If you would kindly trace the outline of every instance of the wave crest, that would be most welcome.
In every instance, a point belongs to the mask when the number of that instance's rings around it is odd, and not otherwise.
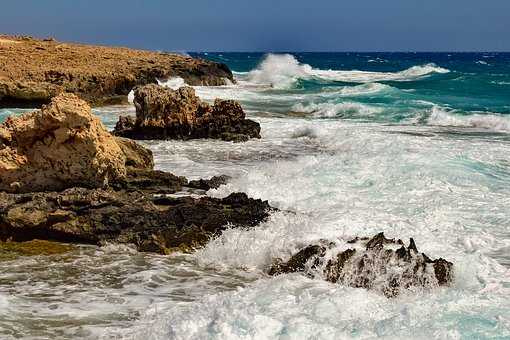
[[[434,73],[446,73],[450,72],[449,70],[438,66],[432,63],[422,65],[414,66],[402,71],[396,72],[377,72],[354,70],[327,70],[317,69],[307,64],[300,63],[292,54],[268,54],[256,69],[247,73],[247,80],[252,83],[259,84],[268,84],[275,88],[284,89],[294,86],[299,79],[308,80],[314,79],[326,81],[335,81],[361,83],[369,83],[381,81],[409,81],[416,80]]]
[[[310,103],[305,105],[300,103],[296,104],[292,107],[292,111],[299,112],[309,113],[316,117],[343,117],[350,118],[348,117],[370,116],[382,112],[381,108],[368,105],[356,102],[343,102],[339,103]]]
[[[495,114],[482,114],[478,113],[467,116],[456,115],[453,111],[448,111],[437,106],[434,106],[427,121],[428,125],[465,127],[486,129],[497,132],[510,132],[510,117],[507,117]]]

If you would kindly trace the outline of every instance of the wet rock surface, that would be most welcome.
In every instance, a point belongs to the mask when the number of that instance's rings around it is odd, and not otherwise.
[[[224,64],[197,59],[181,55],[116,47],[97,46],[60,42],[53,40],[40,40],[27,37],[0,36],[0,107],[36,107],[49,102],[51,98],[62,92],[74,93],[94,105],[101,105],[127,103],[127,94],[137,85],[156,83],[158,79],[167,79],[173,77],[182,77],[189,85],[225,85],[227,81],[233,82],[233,76],[228,67]]]
[[[358,238],[348,241],[346,246],[340,247],[334,242],[322,241],[318,244],[310,245],[302,249],[285,262],[280,259],[276,259],[273,265],[268,271],[269,275],[276,275],[295,272],[300,272],[311,277],[321,277],[328,281],[354,287],[378,290],[388,297],[393,297],[408,289],[427,288],[448,285],[453,281],[453,264],[441,258],[433,260],[423,253],[419,252],[412,237],[407,247],[401,239],[388,239],[381,233],[371,238]]]
[[[204,197],[199,198],[183,197],[155,196],[151,191],[137,190],[126,190],[72,188],[59,192],[45,192],[21,194],[0,193],[0,240],[27,241],[35,239],[90,244],[121,243],[134,244],[138,250],[165,254],[175,250],[190,251],[205,244],[213,236],[218,234],[228,226],[254,226],[267,218],[270,208],[267,202],[252,199],[241,193],[235,193],[223,199]],[[175,187],[167,186],[167,192],[180,188],[176,183]]]
[[[193,88],[189,87],[182,87],[177,90],[173,90],[159,85],[150,84],[136,88],[134,92],[134,104],[136,108],[136,118],[128,117],[120,117],[114,131],[114,135],[135,139],[180,139],[184,140],[202,138],[212,138],[238,142],[245,141],[251,138],[260,138],[260,125],[256,122],[245,118],[245,113],[237,101],[216,99],[212,106],[202,101],[197,97]]]

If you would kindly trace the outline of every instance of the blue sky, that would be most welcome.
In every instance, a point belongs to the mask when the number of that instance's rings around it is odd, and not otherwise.
[[[60,40],[119,45],[161,50],[184,51],[489,51],[510,51],[510,0],[307,0],[258,0],[254,1],[242,0],[121,0],[3,0],[0,9],[0,32],[54,37]]]

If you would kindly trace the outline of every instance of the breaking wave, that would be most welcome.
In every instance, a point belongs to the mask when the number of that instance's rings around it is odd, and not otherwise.
[[[287,54],[268,54],[258,67],[247,74],[248,81],[257,84],[268,84],[275,88],[279,88],[283,89],[291,87],[299,80],[310,80],[314,79],[328,81],[335,81],[361,83],[368,83],[382,81],[412,81],[434,73],[446,73],[450,72],[448,69],[442,68],[432,63],[411,67],[405,70],[397,72],[377,72],[353,70],[327,70],[317,69],[307,64],[300,63],[293,55]]]
[[[427,121],[428,125],[449,126],[464,127],[485,129],[497,132],[510,132],[510,117],[508,117],[490,113],[484,114],[478,113],[465,116],[457,114],[453,111],[446,110],[437,106],[434,106]]]
[[[382,112],[381,108],[356,102],[342,102],[340,103],[318,103],[302,104],[300,103],[296,104],[292,107],[292,111],[299,112],[309,113],[316,117],[343,117],[370,116]]]

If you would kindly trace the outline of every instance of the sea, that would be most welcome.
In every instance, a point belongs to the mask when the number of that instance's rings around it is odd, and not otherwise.
[[[141,253],[126,245],[79,246],[72,252],[48,256],[21,256],[0,261],[0,339],[10,339],[460,339],[510,339],[510,53],[203,53],[189,55],[225,63],[233,70],[235,82],[221,87],[195,87],[196,93],[207,102],[219,98],[239,100],[249,118],[260,123],[262,138],[240,143],[211,140],[142,142],[154,152],[156,168],[194,179],[223,174],[232,176],[228,184],[205,194],[218,198],[239,191],[267,201],[277,209],[266,222],[251,228],[231,228],[194,253],[165,256]],[[357,236],[372,236],[380,232],[407,242],[412,236],[419,250],[434,258],[442,257],[454,263],[454,282],[448,287],[425,287],[388,298],[379,290],[348,287],[295,273],[271,277],[266,272],[276,258],[288,259],[297,250],[319,240],[345,241]],[[111,130],[120,114],[136,114],[133,105],[92,109]],[[161,79],[160,84],[174,88],[184,85],[184,79]],[[27,111],[15,108],[0,110],[0,119]]]

